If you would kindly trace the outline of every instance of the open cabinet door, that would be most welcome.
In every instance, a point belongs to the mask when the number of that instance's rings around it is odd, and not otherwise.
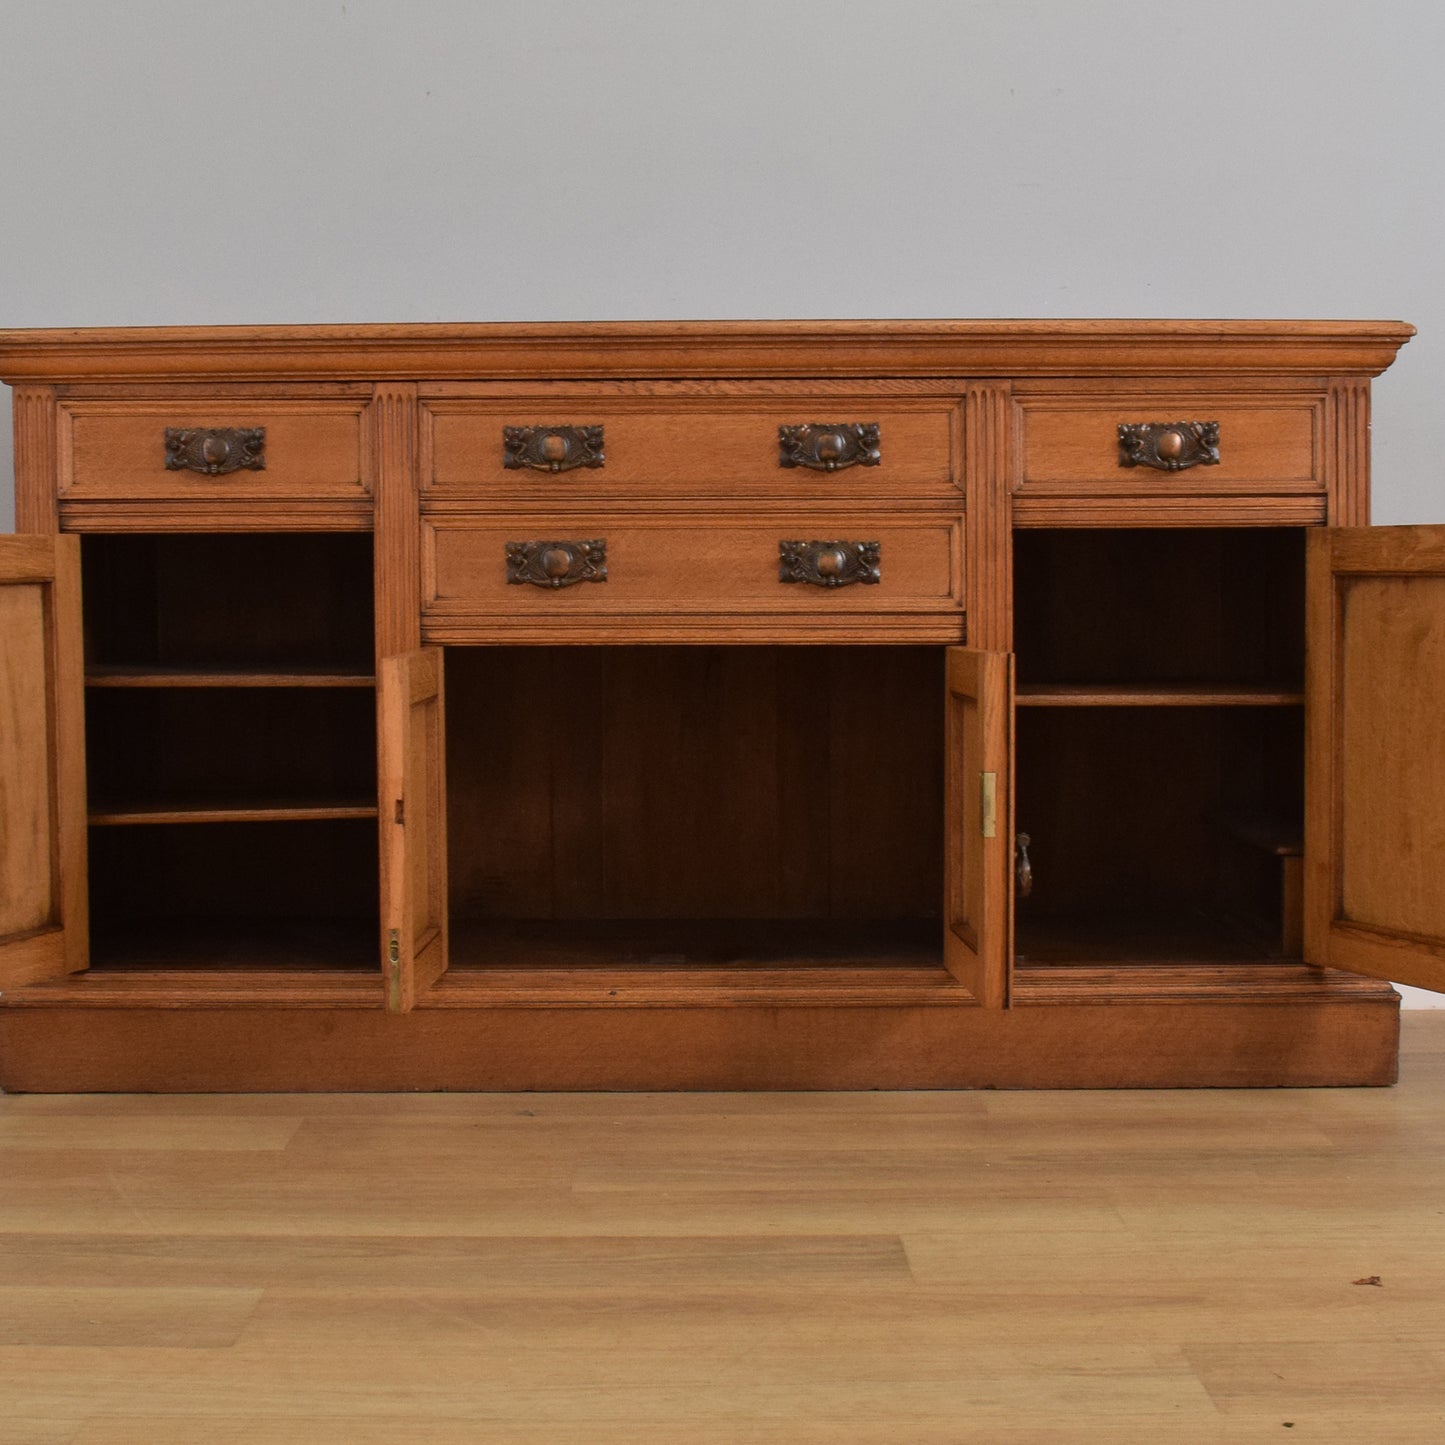
[[[986,1007],[1003,1007],[1007,1002],[1013,950],[1013,655],[950,647],[947,652],[946,726],[946,786],[944,959],[947,969]]]
[[[80,970],[88,963],[87,834],[84,753],[84,672],[80,598],[80,550],[77,536],[0,536],[0,991]]]
[[[397,1014],[411,1011],[418,997],[444,973],[448,963],[443,650],[431,648],[382,659],[378,681],[379,806],[381,846],[382,948],[386,1009]]]
[[[1308,557],[1305,888],[1305,958],[1311,963],[1445,991],[1445,526],[1334,529],[1310,534]]]

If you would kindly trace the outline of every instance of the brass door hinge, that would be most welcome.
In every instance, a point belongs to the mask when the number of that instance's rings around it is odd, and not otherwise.
[[[984,771],[981,775],[981,831],[984,838],[992,838],[996,836],[997,830],[997,773]]]

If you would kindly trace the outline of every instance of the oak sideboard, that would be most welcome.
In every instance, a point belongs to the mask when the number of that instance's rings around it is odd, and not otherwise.
[[[1369,388],[1413,331],[1401,322],[881,321],[0,330],[0,378],[14,387],[18,535],[0,539],[0,1086],[10,1090],[644,1089],[1384,1085],[1396,1076],[1399,1000],[1388,980],[1445,988],[1445,527],[1369,528]]]

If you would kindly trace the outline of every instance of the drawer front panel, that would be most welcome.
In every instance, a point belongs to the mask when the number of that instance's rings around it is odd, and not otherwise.
[[[746,495],[800,502],[908,494],[957,501],[958,407],[948,398],[838,395],[762,398],[620,398],[571,395],[521,400],[434,399],[423,403],[423,487],[434,495],[503,495],[533,499],[616,496],[674,498]],[[601,428],[602,465],[578,463],[556,471],[507,464],[506,433],[509,428],[565,428]],[[857,460],[856,434],[843,437],[842,466],[783,465],[780,428],[809,425],[877,427],[877,464]],[[824,442],[824,461],[839,449]],[[806,444],[794,456],[815,457]],[[585,453],[575,445],[566,462]],[[562,459],[561,442],[553,450]]]
[[[733,623],[750,638],[761,629],[785,641],[797,626],[809,636],[854,628],[866,640],[883,618],[932,620],[930,634],[954,641],[960,633],[962,604],[962,519],[957,515],[898,520],[874,514],[782,514],[763,521],[669,516],[615,518],[605,514],[572,512],[561,517],[528,513],[503,520],[456,515],[432,516],[423,523],[424,622],[429,634],[447,640],[517,636],[515,628],[588,637],[611,632],[686,634],[690,620],[709,619],[709,634]],[[812,543],[837,544],[821,552]]]
[[[1323,492],[1323,398],[1314,394],[1247,399],[1236,395],[1146,392],[1108,400],[1056,395],[1032,395],[1019,398],[1022,463],[1019,492],[1038,496],[1081,493],[1096,495],[1274,494]],[[1135,465],[1126,464],[1120,426],[1136,429]],[[1180,423],[1216,424],[1188,432]],[[1217,434],[1217,462],[1211,459],[1211,441]]]
[[[68,401],[61,406],[60,495],[63,500],[283,500],[289,498],[365,500],[370,491],[363,436],[362,402],[200,401],[188,398],[171,401],[121,402]]]

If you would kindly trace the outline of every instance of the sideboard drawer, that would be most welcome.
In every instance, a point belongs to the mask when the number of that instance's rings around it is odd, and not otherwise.
[[[1018,396],[1023,460],[1018,491],[1033,495],[1080,493],[1152,495],[1323,492],[1323,397],[1316,393],[1252,395],[1147,391],[1108,398],[1042,390]]]
[[[524,398],[432,399],[423,403],[423,488],[435,496],[497,495],[546,499],[575,496],[685,498],[719,494],[767,497],[802,502],[904,494],[957,502],[959,419],[957,398],[936,396],[844,395],[718,396],[675,392],[665,397],[590,396],[584,392]]]
[[[734,628],[742,640],[788,639],[797,624],[812,635],[852,628],[860,640],[890,640],[884,619],[904,617],[902,636],[915,637],[920,623],[931,639],[958,640],[962,628],[962,517],[925,515],[904,520],[874,514],[781,515],[762,520],[573,513],[565,516],[523,515],[503,520],[456,514],[431,515],[423,523],[423,630],[437,640],[521,640],[536,633],[565,632],[571,637],[662,633],[682,639],[692,622],[706,618],[709,635]]]
[[[170,500],[281,499],[292,498],[364,500],[370,492],[363,440],[364,404],[360,401],[210,401],[187,398],[168,401],[69,401],[61,404],[59,495],[64,500],[166,499]]]

